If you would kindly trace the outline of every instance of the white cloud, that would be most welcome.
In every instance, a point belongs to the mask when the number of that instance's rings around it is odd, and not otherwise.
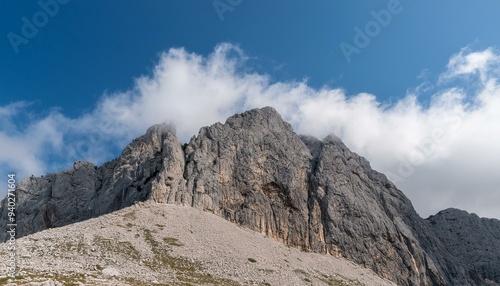
[[[176,123],[178,135],[184,142],[197,133],[200,127],[224,120],[232,114],[255,107],[274,106],[294,127],[298,133],[309,134],[322,138],[334,132],[354,151],[366,157],[375,169],[387,174],[412,200],[418,212],[425,217],[447,207],[457,207],[486,216],[500,218],[499,200],[500,190],[500,91],[498,84],[500,56],[492,49],[475,52],[465,49],[451,57],[446,71],[435,85],[427,82],[391,105],[380,104],[375,95],[364,93],[349,96],[343,89],[322,88],[318,90],[308,86],[306,82],[271,82],[268,76],[249,71],[245,65],[246,57],[241,49],[230,44],[220,44],[210,56],[205,57],[179,49],[172,49],[162,55],[152,75],[139,77],[131,91],[103,95],[93,111],[78,118],[69,118],[55,111],[43,118],[33,120],[29,126],[16,133],[8,133],[9,128],[0,128],[0,145],[9,147],[0,149],[0,163],[2,174],[13,169],[23,176],[67,168],[74,160],[84,159],[99,163],[107,160],[133,138],[143,134],[150,125],[161,122]],[[29,110],[27,103],[17,103],[0,108],[2,126],[15,126],[13,119],[15,115]],[[425,107],[417,101],[419,92],[434,91],[429,107]]]
[[[500,62],[500,56],[491,48],[481,51],[473,52],[467,47],[451,57],[447,66],[448,67],[448,71],[442,75],[441,79],[445,80],[459,76],[479,75],[483,82],[488,79],[492,69],[497,69]]]

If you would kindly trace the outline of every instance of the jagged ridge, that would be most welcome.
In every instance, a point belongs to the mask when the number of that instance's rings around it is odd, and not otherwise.
[[[19,235],[25,235],[47,228],[60,226],[98,216],[130,205],[137,201],[152,200],[159,203],[171,203],[187,205],[210,212],[304,250],[343,256],[372,269],[380,275],[402,285],[463,285],[488,279],[499,282],[490,272],[479,275],[479,279],[460,263],[447,244],[442,242],[434,228],[419,217],[406,197],[384,175],[372,170],[365,159],[352,152],[335,136],[330,136],[321,141],[307,136],[298,136],[273,108],[262,108],[231,116],[224,124],[218,123],[202,129],[186,146],[181,146],[172,127],[165,125],[156,125],[126,147],[120,157],[98,168],[89,163],[77,162],[72,170],[37,178],[28,178],[18,185],[18,215]]]

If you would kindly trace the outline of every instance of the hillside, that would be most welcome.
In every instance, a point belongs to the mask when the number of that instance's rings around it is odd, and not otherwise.
[[[15,280],[18,286],[37,281],[44,282],[50,280],[68,285],[125,285],[292,285],[395,285],[388,281],[381,279],[372,272],[345,259],[311,253],[302,252],[294,248],[287,247],[277,241],[231,223],[217,216],[192,208],[172,205],[149,203],[141,203],[103,216],[67,226],[43,231],[25,237],[18,240],[19,265],[21,278]],[[0,256],[3,262],[7,257],[6,252],[2,252]]]

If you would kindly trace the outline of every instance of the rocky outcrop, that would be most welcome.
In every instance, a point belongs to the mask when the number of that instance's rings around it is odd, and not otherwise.
[[[24,235],[48,228],[60,226],[110,212],[141,201],[187,205],[216,214],[226,219],[267,235],[286,244],[304,250],[344,257],[370,268],[383,277],[394,281],[399,285],[464,285],[496,277],[480,275],[478,280],[453,252],[448,241],[443,242],[439,233],[441,226],[426,222],[417,215],[410,202],[384,175],[372,170],[365,159],[350,151],[339,139],[332,135],[322,140],[296,134],[274,109],[267,107],[231,116],[224,124],[218,123],[203,129],[183,147],[175,136],[175,129],[166,125],[157,125],[150,128],[147,133],[127,146],[119,158],[96,168],[91,163],[77,162],[72,170],[37,178],[28,178],[18,185],[18,234]]]
[[[444,245],[449,253],[457,258],[458,263],[463,267],[468,275],[475,285],[500,285],[500,220],[481,218],[474,214],[470,214],[465,211],[456,209],[448,209],[442,211],[435,215],[428,218],[426,222]]]
[[[178,158],[183,163],[182,148],[175,136],[175,131],[172,126],[162,125],[155,125],[148,129],[145,135],[135,140],[126,147],[118,159],[108,162],[99,167],[87,162],[75,162],[72,169],[65,171],[40,177],[32,177],[22,180],[17,187],[17,199],[16,212],[18,237],[49,228],[57,227],[84,220],[117,210],[133,204],[138,201],[143,201],[154,197],[155,193],[151,191],[153,182],[158,179],[160,171],[176,163]],[[3,201],[1,210],[2,219],[7,218],[7,209]],[[0,236],[1,241],[5,241],[6,233],[2,232]]]
[[[215,213],[230,220],[266,234],[282,242],[305,249],[311,249],[308,237],[308,171],[311,155],[306,147],[288,124],[273,109],[267,108],[229,117],[225,124],[216,124],[201,129],[199,135],[191,140],[186,149],[186,165],[187,191],[193,193],[193,206]]]

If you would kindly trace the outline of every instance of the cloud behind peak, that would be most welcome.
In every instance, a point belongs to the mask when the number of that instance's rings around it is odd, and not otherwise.
[[[499,56],[493,48],[480,51],[462,50],[451,57],[447,69],[435,83],[428,82],[424,91],[432,91],[430,103],[426,106],[418,102],[423,88],[416,88],[392,104],[379,102],[376,95],[367,93],[349,94],[341,88],[312,88],[304,81],[272,81],[270,76],[249,69],[248,58],[240,47],[227,43],[216,45],[211,55],[204,56],[189,52],[181,48],[173,48],[163,53],[151,74],[138,77],[130,91],[103,94],[94,109],[75,118],[70,118],[56,110],[41,118],[34,119],[22,128],[11,119],[17,114],[30,111],[30,105],[20,102],[0,108],[4,126],[18,126],[18,131],[11,133],[4,127],[0,131],[0,144],[13,147],[0,152],[0,162],[4,173],[13,170],[24,176],[68,168],[73,161],[85,159],[98,164],[113,157],[132,139],[144,133],[149,126],[163,122],[175,124],[179,138],[185,142],[203,126],[223,121],[232,114],[256,107],[274,106],[297,132],[323,138],[332,132],[342,139],[348,147],[368,159],[375,169],[387,174],[411,199],[421,215],[426,216],[448,207],[458,207],[486,216],[500,218],[498,207],[500,160],[500,119]]]

